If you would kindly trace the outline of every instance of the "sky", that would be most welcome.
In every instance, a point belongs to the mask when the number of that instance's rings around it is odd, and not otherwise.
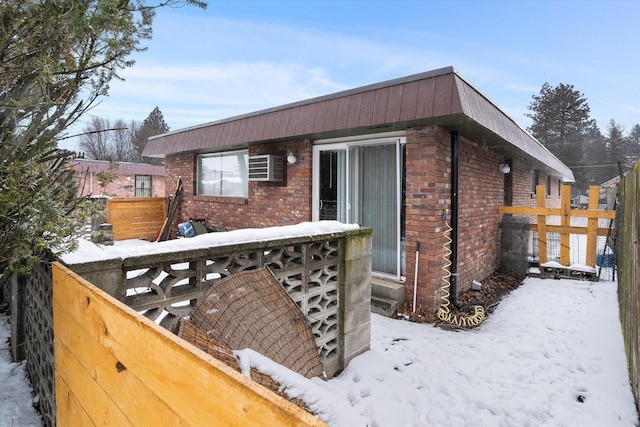
[[[155,20],[152,40],[142,42],[149,49],[135,54],[136,65],[121,72],[122,81],[112,81],[109,93],[68,135],[81,133],[93,115],[107,119],[144,120],[155,107],[159,107],[170,129],[174,130],[426,71],[451,66],[524,128],[530,125],[528,106],[546,81],[549,85],[569,84],[583,94],[601,131],[605,132],[612,118],[627,131],[640,122],[640,86],[637,82],[640,57],[637,53],[640,35],[637,19],[640,14],[640,2],[632,0],[582,1],[361,0],[209,0],[207,10],[190,7],[160,9]],[[60,144],[64,148],[77,149],[77,138],[67,138]]]

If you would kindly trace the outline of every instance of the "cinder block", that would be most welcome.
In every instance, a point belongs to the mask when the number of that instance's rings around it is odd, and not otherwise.
[[[345,249],[345,260],[351,260],[358,259],[364,257],[371,257],[372,253],[372,234],[365,234],[367,235],[351,236],[346,240]]]
[[[370,323],[371,319],[371,301],[368,300],[356,306],[352,307],[345,311],[344,317],[343,319],[344,325],[343,325],[345,333],[348,333],[356,330],[362,325]]]
[[[371,331],[371,324],[367,323],[359,328],[346,334],[344,338],[344,356],[345,366],[355,357],[369,350],[370,349]]]
[[[350,261],[345,263],[345,273],[344,294],[345,301],[344,302],[346,310],[354,306],[369,300],[371,295],[371,284],[370,280],[371,268],[371,262],[370,258],[364,259]]]

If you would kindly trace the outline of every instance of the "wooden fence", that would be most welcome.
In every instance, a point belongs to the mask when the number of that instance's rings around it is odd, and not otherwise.
[[[640,277],[640,224],[638,220],[638,215],[640,211],[640,162],[638,162],[622,181],[619,186],[619,197],[620,203],[618,219],[617,262],[619,271],[618,282],[618,290],[621,322],[626,351],[632,389],[636,400],[636,404],[640,405]]]
[[[211,426],[215,425],[236,426],[323,426],[323,422],[272,392],[253,382],[216,359],[185,342],[94,286],[61,264],[53,263],[53,313],[54,323],[57,426],[111,425],[115,426],[172,425]]]
[[[596,242],[597,236],[607,236],[608,228],[598,228],[598,219],[615,219],[615,210],[598,210],[599,186],[591,186],[589,192],[589,202],[588,209],[571,209],[571,185],[563,185],[561,192],[561,208],[546,208],[545,185],[537,185],[536,190],[536,207],[500,206],[499,211],[503,214],[508,214],[534,216],[537,218],[537,223],[531,225],[531,229],[538,232],[539,264],[547,263],[547,233],[560,233],[560,265],[569,266],[570,262],[570,234],[586,234],[587,240],[586,265],[595,268],[596,264]],[[571,226],[571,217],[587,218],[587,227]],[[560,216],[560,225],[547,224],[547,216]]]
[[[162,229],[166,216],[166,199],[162,197],[153,197],[149,198],[116,198],[107,201],[107,222],[113,225],[113,240],[136,239],[140,239],[152,241],[156,240],[158,234]]]

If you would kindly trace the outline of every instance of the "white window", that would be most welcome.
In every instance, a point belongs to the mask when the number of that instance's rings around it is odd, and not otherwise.
[[[197,195],[248,198],[248,150],[242,150],[240,151],[200,155],[199,154],[197,164]]]

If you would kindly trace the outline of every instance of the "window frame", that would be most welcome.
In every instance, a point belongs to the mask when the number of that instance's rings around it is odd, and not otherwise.
[[[196,196],[227,198],[237,198],[248,199],[248,189],[249,185],[248,170],[248,149],[240,149],[221,152],[217,152],[202,154],[198,154],[196,157]],[[232,191],[227,194],[221,184],[217,195],[212,192],[206,192],[202,177],[203,173],[203,162],[207,159],[221,159],[222,163],[224,158],[229,158],[233,157],[238,158],[241,154],[245,163],[238,166],[240,170],[236,172],[240,175],[242,189],[241,193]],[[220,180],[224,183],[225,173],[224,166],[221,162],[220,167]],[[211,189],[216,189],[215,183]]]
[[[146,174],[135,174],[134,179],[134,197],[152,197],[153,183],[153,176]],[[147,189],[142,184],[142,188],[138,186],[139,182],[143,184],[147,182],[149,185]],[[140,195],[138,191],[143,191],[148,194]]]

